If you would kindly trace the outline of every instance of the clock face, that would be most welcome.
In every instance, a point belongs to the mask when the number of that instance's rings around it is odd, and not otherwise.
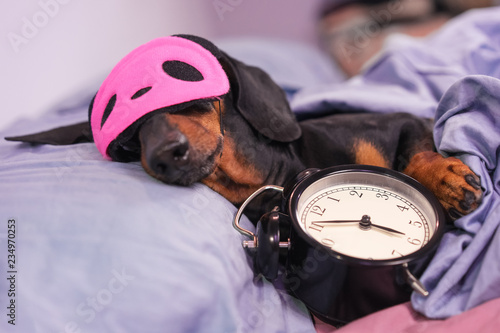
[[[426,196],[414,186],[410,186],[407,179],[379,173],[352,171],[348,172],[338,172],[321,177],[306,187],[300,195],[295,210],[295,218],[303,232],[316,243],[331,250],[342,257],[348,257],[371,261],[384,260],[395,260],[415,253],[427,244],[436,232],[439,221],[436,211]]]

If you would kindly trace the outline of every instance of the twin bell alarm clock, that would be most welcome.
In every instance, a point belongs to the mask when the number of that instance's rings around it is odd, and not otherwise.
[[[241,233],[249,238],[242,243],[253,259],[255,273],[260,274],[270,281],[281,279],[288,292],[300,299],[315,316],[328,323],[337,324],[346,323],[373,312],[407,301],[412,291],[427,296],[428,292],[418,279],[431,258],[444,232],[445,214],[440,204],[433,194],[414,179],[401,173],[385,168],[362,165],[348,165],[321,169],[306,169],[284,187],[270,185],[260,188],[245,201],[236,214],[233,225]],[[246,206],[259,195],[267,191],[281,192],[281,204],[262,216],[257,225],[255,233],[241,227],[239,222]]]

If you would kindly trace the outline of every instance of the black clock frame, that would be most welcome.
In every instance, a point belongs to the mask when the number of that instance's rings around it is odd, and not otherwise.
[[[413,288],[425,294],[425,289],[415,277],[421,275],[431,259],[445,231],[446,217],[440,203],[430,191],[411,177],[396,171],[380,167],[364,165],[345,165],[321,169],[307,169],[300,173],[283,188],[272,186],[265,187],[253,194],[256,195],[268,189],[282,190],[282,202],[280,207],[264,215],[258,222],[256,235],[242,228],[238,224],[241,212],[248,202],[242,205],[234,221],[235,229],[254,239],[243,243],[254,259],[254,271],[270,280],[281,279],[288,292],[304,302],[310,311],[323,321],[336,325],[343,324],[374,312],[409,300]],[[302,230],[295,214],[301,194],[315,182],[331,175],[348,172],[373,173],[393,178],[406,183],[422,194],[432,207],[437,218],[435,233],[424,246],[411,254],[398,258],[382,260],[367,260],[347,256],[319,243]],[[285,268],[278,274],[280,266]],[[252,201],[253,196],[246,201]]]
[[[287,254],[285,272],[282,277],[288,290],[303,302],[316,316],[325,321],[336,325],[346,323],[371,313],[409,300],[412,291],[407,282],[410,274],[420,276],[432,257],[444,233],[446,221],[444,211],[433,193],[411,177],[396,171],[380,167],[363,165],[345,165],[318,170],[306,170],[302,175],[298,175],[293,185],[284,188],[284,206],[291,224],[290,233],[290,247]],[[431,205],[438,220],[434,234],[424,246],[411,254],[398,258],[382,260],[367,260],[347,256],[317,242],[303,231],[294,213],[298,208],[298,202],[304,190],[317,181],[333,174],[344,173],[352,171],[378,174],[394,178],[404,182],[422,194]]]

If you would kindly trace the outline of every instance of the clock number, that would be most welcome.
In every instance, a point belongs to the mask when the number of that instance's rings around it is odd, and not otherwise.
[[[323,209],[321,207],[316,205],[311,208],[311,212],[316,214],[320,216],[323,216],[324,212],[325,214],[326,209],[327,208]]]
[[[326,198],[334,201],[339,202],[340,202],[340,199],[337,199],[332,197],[328,197]]]
[[[408,241],[409,243],[413,245],[421,245],[421,241],[418,239],[413,239],[410,237],[409,236]]]
[[[335,242],[332,240],[328,238],[323,238],[321,241],[322,244],[331,248],[335,245]]]
[[[352,196],[356,196],[360,198],[363,196],[363,193],[358,193],[357,191],[353,190],[354,191],[350,191],[350,195]]]
[[[409,224],[414,226],[418,228],[421,228],[422,227],[422,223],[418,221],[412,221],[410,220]]]
[[[317,224],[313,222],[309,227],[309,229],[310,229],[320,232],[323,230],[324,226]]]
[[[397,205],[397,206],[401,211],[402,212],[407,211],[405,210],[409,210],[409,208],[405,206],[403,206]]]
[[[400,255],[398,256],[403,257],[403,253],[402,255],[399,251],[395,250],[393,250],[392,253],[393,256]]]
[[[389,196],[385,194],[377,193],[376,196],[378,198],[383,198],[381,199],[388,200],[389,198]]]

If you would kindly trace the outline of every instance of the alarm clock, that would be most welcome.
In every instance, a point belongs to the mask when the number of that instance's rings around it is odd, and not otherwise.
[[[272,185],[264,186],[251,195],[240,207],[233,221],[233,226],[249,239],[242,242],[243,246],[253,259],[255,273],[271,280],[281,279],[288,292],[300,299],[315,316],[328,323],[336,325],[346,323],[376,311],[407,301],[412,291],[427,296],[429,292],[418,279],[430,260],[444,232],[446,222],[444,211],[436,197],[420,183],[405,174],[385,168],[365,165],[347,165],[320,169],[308,169],[300,173],[284,187]],[[247,205],[262,193],[268,191],[281,192],[281,202],[270,212],[263,215],[257,224],[255,233],[240,226],[239,221]]]

